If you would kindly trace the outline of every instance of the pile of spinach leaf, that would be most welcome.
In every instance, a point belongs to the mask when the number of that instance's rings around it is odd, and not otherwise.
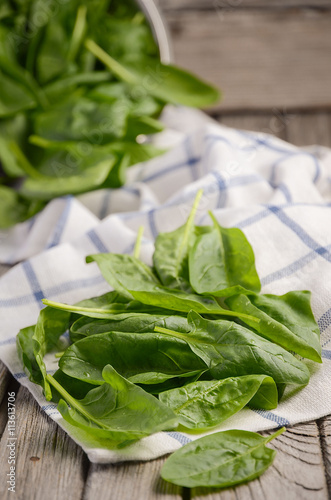
[[[112,448],[122,447],[158,431],[175,429],[195,433],[213,429],[247,405],[254,409],[271,410],[276,408],[286,388],[302,388],[309,383],[310,372],[300,356],[321,363],[319,331],[310,306],[310,293],[306,291],[291,291],[282,296],[262,294],[253,251],[244,234],[238,228],[222,228],[212,213],[210,226],[194,226],[194,218],[202,192],[198,192],[192,211],[185,224],[172,232],[160,234],[156,239],[152,267],[139,259],[141,236],[140,230],[133,255],[107,253],[88,256],[86,261],[97,263],[103,275],[114,291],[70,305],[44,299],[45,308],[41,311],[36,325],[22,330],[17,335],[18,353],[31,381],[42,386],[46,399],[55,401],[64,419],[78,428],[82,436],[90,436]],[[175,453],[162,472],[164,478],[184,486],[228,486],[256,477],[272,463],[275,453],[264,446],[270,439],[242,431],[228,431],[199,439]],[[47,373],[43,358],[45,354],[57,348],[61,336],[69,330],[70,344],[59,355],[59,368],[53,376]],[[204,461],[204,456],[209,453],[216,459]]]
[[[30,218],[44,207],[49,200],[59,196],[82,193],[103,188],[116,188],[124,184],[126,168],[163,152],[149,143],[141,143],[140,137],[162,131],[164,125],[157,119],[166,103],[203,107],[215,102],[220,95],[216,89],[185,71],[174,66],[161,64],[158,50],[146,20],[133,0],[24,0],[2,0],[0,8],[0,230]]]

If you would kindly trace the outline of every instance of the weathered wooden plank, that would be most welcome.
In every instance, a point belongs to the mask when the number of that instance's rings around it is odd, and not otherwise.
[[[16,402],[16,488],[15,499],[20,500],[61,500],[65,499],[76,500],[80,499],[83,491],[86,461],[85,456],[81,448],[77,446],[59,426],[43,413],[26,389],[21,387],[18,392]],[[2,500],[13,499],[13,493],[8,490],[5,478],[9,470],[8,458],[9,450],[7,446],[9,434],[8,425],[1,440],[0,453],[0,468],[3,478],[0,484],[0,495]]]
[[[227,115],[220,115],[218,119],[223,124],[234,128],[271,134],[283,139],[286,139],[287,116],[284,116],[282,113],[275,110],[274,113],[265,114]]]
[[[316,112],[318,113],[300,114],[292,114],[287,121],[287,140],[292,143],[301,146],[315,144],[331,147],[331,114],[326,112]]]
[[[0,361],[0,437],[1,437],[5,428],[7,421],[7,398],[5,397],[10,383],[14,381],[9,371],[5,365]],[[10,268],[7,266],[0,264],[0,277]],[[17,383],[13,385],[17,388]]]
[[[3,434],[6,427],[7,422],[8,418],[8,392],[14,391],[16,392],[18,388],[18,383],[11,375],[9,371],[4,364],[0,360],[0,439]]]
[[[328,500],[328,495],[318,429],[315,422],[305,423],[288,429],[285,433],[268,445],[278,451],[274,464],[259,478],[247,484],[229,490],[214,492],[209,492],[205,489],[192,489],[191,498],[195,500],[309,500]]]
[[[159,0],[158,2],[164,10],[167,9],[210,9],[221,8],[227,10],[232,10],[244,8],[264,8],[262,9],[279,8],[306,7],[315,8],[331,8],[330,0]]]
[[[220,16],[214,11],[169,11],[167,17],[172,35],[176,63],[196,73],[222,89],[224,93],[224,100],[213,108],[218,110],[269,109],[297,108],[331,107],[331,67],[330,63],[331,41],[331,11],[322,12],[305,9],[267,11],[231,10]]]
[[[7,390],[8,385],[10,380],[11,380],[11,376],[9,371],[5,365],[0,361],[0,405],[1,403]]]
[[[166,458],[161,458],[149,462],[131,463],[127,463],[116,465],[100,465],[92,464],[89,470],[84,496],[84,500],[94,500],[99,498],[103,500],[138,500],[177,500],[182,500],[181,488],[166,482],[160,478],[160,470]]]
[[[326,477],[329,495],[329,498],[331,498],[331,416],[327,416],[319,420],[317,423],[320,433],[321,445],[324,462],[325,470]]]

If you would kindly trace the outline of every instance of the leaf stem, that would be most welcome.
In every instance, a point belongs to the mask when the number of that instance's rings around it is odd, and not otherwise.
[[[88,50],[98,59],[113,73],[120,79],[130,84],[134,84],[138,82],[137,81],[134,75],[124,67],[120,63],[114,59],[92,40],[90,39],[85,41],[85,46],[87,50]]]
[[[182,261],[182,256],[186,249],[188,244],[189,237],[193,226],[196,213],[198,207],[203,193],[203,189],[199,189],[197,193],[189,216],[185,225],[185,229],[181,245],[179,250],[179,254],[177,258],[176,267],[176,275],[178,278],[179,272],[179,268]]]
[[[71,305],[63,303],[54,302],[50,300],[46,299],[42,299],[42,302],[47,306],[57,309],[73,312],[91,312],[101,314],[115,314],[119,312],[122,312],[126,309],[122,308],[121,309],[117,308],[104,309],[98,308],[91,308],[79,306]]]
[[[86,28],[86,18],[87,8],[85,5],[81,5],[78,9],[77,14],[70,45],[68,53],[68,61],[70,62],[74,61],[76,57],[80,47]]]
[[[267,438],[266,443],[270,443],[269,442],[277,437],[286,431],[286,429],[287,428],[283,427],[279,429],[275,432],[275,433],[271,435]]]
[[[34,179],[40,179],[45,177],[33,167],[26,157],[21,149],[16,142],[12,141],[11,141],[9,145],[10,149],[16,158],[19,163],[20,166],[25,173],[30,177]]]
[[[107,426],[103,425],[91,416],[79,403],[79,401],[72,397],[54,378],[54,377],[47,373],[46,379],[60,394],[70,405],[73,409],[74,408],[87,419],[95,423],[98,427],[102,428],[107,429]]]
[[[208,213],[216,227],[218,226],[218,222],[216,218],[212,212],[213,211],[209,210]]]
[[[187,335],[168,329],[161,327],[156,326],[154,329],[154,332],[161,333],[173,336],[184,340],[187,341]]]
[[[253,316],[243,313],[225,309],[224,310],[222,307],[221,312],[215,311],[213,311],[213,314],[218,315],[229,316],[234,317],[243,318],[247,319],[256,323],[260,323],[260,319],[257,318]]]
[[[140,226],[138,230],[138,232],[136,241],[133,254],[134,258],[139,259],[141,247],[141,243],[144,230],[144,226]]]

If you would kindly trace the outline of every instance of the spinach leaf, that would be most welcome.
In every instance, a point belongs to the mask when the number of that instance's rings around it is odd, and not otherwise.
[[[73,342],[92,335],[115,331],[122,332],[144,333],[154,331],[155,326],[161,326],[171,328],[175,328],[179,331],[188,332],[189,328],[186,318],[178,316],[170,316],[162,314],[157,315],[144,313],[122,313],[114,315],[109,319],[101,319],[97,320],[86,317],[82,317],[73,323],[70,330],[70,337]]]
[[[101,37],[102,46],[106,51],[111,53],[116,58],[122,59],[129,56],[132,59],[139,59],[142,54],[153,56],[157,55],[157,52],[151,31],[143,21],[144,19],[140,12],[134,19],[118,18],[107,16],[104,23],[99,27],[98,42]]]
[[[165,391],[168,391],[172,389],[178,388],[196,381],[203,375],[204,371],[195,371],[197,372],[186,373],[181,376],[169,378],[163,381],[164,382],[150,384],[138,383],[137,385],[141,386],[145,391],[151,394],[158,395]],[[134,381],[131,378],[130,381]]]
[[[161,284],[153,273],[151,268],[138,259],[127,254],[101,253],[99,254],[91,255],[86,258],[87,263],[93,262],[93,261],[97,263],[104,278],[113,288],[129,299],[133,300],[133,296],[129,290],[141,290],[152,290]]]
[[[168,458],[161,471],[162,478],[177,485],[188,487],[206,486],[211,487],[230,487],[254,479],[262,474],[274,461],[276,451],[266,447],[266,444],[284,432],[286,428],[281,428],[267,438],[252,432],[237,430],[233,430],[216,433],[203,437],[188,444],[179,449]]]
[[[97,319],[113,319],[115,315],[127,313],[142,313],[159,314],[164,315],[168,313],[169,315],[173,314],[173,311],[159,308],[152,306],[143,304],[137,301],[130,301],[126,303],[120,302],[111,303],[109,306],[103,305],[99,308],[97,304],[90,307],[85,307],[79,303],[76,305],[69,305],[67,304],[54,302],[43,298],[43,303],[53,308],[70,312]]]
[[[144,304],[159,308],[163,308],[180,312],[188,312],[192,309],[200,313],[240,317],[243,313],[239,313],[224,309],[211,297],[204,297],[197,295],[189,294],[177,289],[169,289],[162,286],[150,267],[134,257],[126,254],[104,254],[99,254],[91,255],[86,258],[87,263],[95,261],[98,265],[103,276],[109,284],[123,295],[129,298],[133,298]],[[253,322],[255,318],[250,318]]]
[[[98,85],[95,90],[99,89],[99,84],[110,81],[112,77],[108,71],[90,71],[92,72],[77,73],[70,75],[66,75],[50,83],[43,88],[48,101],[52,104],[63,101],[63,98],[67,98],[68,94],[72,94],[76,88],[82,85],[89,86]]]
[[[63,388],[66,391],[73,397],[76,399],[83,399],[87,394],[90,390],[95,388],[95,385],[85,382],[75,378],[70,377],[63,372],[59,369],[54,373],[53,377]],[[52,402],[58,403],[62,397],[60,393],[53,387],[52,390]]]
[[[108,292],[99,296],[88,299],[81,300],[74,305],[70,305],[54,302],[46,299],[42,299],[42,302],[46,305],[56,309],[73,313],[99,318],[99,317],[104,318],[110,317],[117,312],[121,312],[128,307],[128,303],[127,299],[117,292]],[[76,317],[74,321],[78,318]]]
[[[73,175],[51,176],[43,176],[37,179],[27,178],[19,190],[20,194],[29,199],[42,200],[46,201],[58,196],[62,196],[70,194],[79,194],[99,187],[105,181],[115,162],[114,157],[109,155],[108,158],[103,156],[95,159],[95,164],[89,167],[85,168],[87,164],[92,161],[85,157],[75,159],[80,166],[79,170]],[[55,155],[50,161],[50,165],[56,175],[56,171],[62,174],[66,171],[72,172],[72,158],[67,154],[62,153],[59,155]]]
[[[51,376],[47,376],[48,381],[61,395],[65,400],[59,401],[58,408],[64,419],[70,423],[88,431],[92,435],[109,439],[120,442],[124,442],[139,439],[161,430],[173,428],[177,423],[176,417],[172,410],[147,393],[118,374],[109,364],[104,369],[102,373],[104,380],[103,385],[88,392],[84,399],[78,400],[73,397]]]
[[[157,156],[165,152],[165,150],[156,147],[152,144],[138,144],[137,142],[124,138],[120,141],[115,141],[105,147],[106,151],[119,157],[124,156],[124,155],[128,157],[128,166],[130,166],[140,162],[148,161],[148,160]]]
[[[202,195],[202,189],[197,194],[190,214],[185,224],[174,231],[165,233],[160,233],[155,240],[155,250],[153,256],[153,263],[157,273],[163,285],[169,288],[174,288],[186,291],[192,291],[189,281],[188,257],[190,241],[194,230],[194,220],[198,205]]]
[[[22,365],[26,371],[29,377],[29,380],[39,385],[44,386],[44,380],[43,376],[47,369],[43,367],[43,371],[37,361],[34,351],[35,345],[33,338],[35,331],[35,325],[33,325],[20,330],[16,338],[16,344],[18,356],[20,360]]]
[[[147,85],[146,93],[166,102],[191,106],[203,107],[211,104],[218,100],[220,96],[219,91],[214,87],[198,79],[188,72],[174,66],[168,65],[164,65],[160,62],[154,59],[145,57],[135,61],[130,61],[120,62],[109,55],[91,39],[85,41],[86,48],[96,57],[119,79],[133,86],[141,84],[147,74],[150,84]]]
[[[129,378],[134,377],[134,383],[153,384],[161,383],[170,378],[205,371],[207,367],[204,361],[194,353],[186,342],[178,338],[152,332],[146,333],[120,332],[110,332],[83,338],[67,348],[59,361],[59,366],[63,372],[70,376],[95,385],[103,384],[102,371],[107,364],[111,364],[122,376]]]
[[[110,291],[112,292],[107,292],[99,296],[81,300],[74,305],[84,308],[96,308],[103,309],[107,310],[112,303],[117,305],[122,304],[128,304],[128,300],[122,295],[116,291]]]
[[[162,122],[153,118],[147,116],[145,117],[136,117],[128,116],[127,125],[127,131],[125,135],[126,139],[134,141],[139,135],[149,135],[158,133],[166,129]]]
[[[24,366],[28,372],[30,380],[42,386],[47,400],[50,400],[52,396],[51,389],[48,382],[47,377],[46,367],[43,360],[45,354],[54,348],[60,336],[68,329],[70,314],[66,312],[56,310],[47,307],[41,310],[36,325],[20,330],[17,336],[17,348],[19,356]]]
[[[40,210],[45,205],[41,202],[29,201],[21,197],[11,188],[4,186],[0,186],[0,229],[4,229],[8,228],[14,224],[22,222],[26,220]]]
[[[160,308],[164,307],[164,308],[184,313],[188,313],[189,311],[193,310],[201,314],[205,314],[219,316],[232,316],[240,318],[247,314],[222,308],[213,297],[206,297],[198,295],[186,293],[180,290],[173,289],[169,289],[160,286],[153,289],[155,290],[141,291],[130,290],[131,295],[137,300],[145,304]],[[258,319],[251,316],[248,318],[253,322],[258,322]]]
[[[8,176],[13,177],[24,176],[24,170],[20,165],[18,159],[12,149],[12,142],[18,144],[22,149],[25,145],[25,138],[27,131],[28,124],[24,114],[18,114],[11,118],[6,120],[0,120],[0,159],[3,170]]]
[[[189,279],[192,287],[197,293],[218,296],[228,296],[233,294],[244,293],[245,289],[259,292],[261,287],[259,278],[255,268],[255,260],[253,251],[243,232],[237,228],[224,228],[220,226],[211,212],[210,214],[213,221],[213,227],[197,236],[189,252]]]
[[[212,378],[219,379],[250,374],[263,374],[272,377],[276,383],[306,385],[309,380],[309,372],[305,364],[300,361],[281,347],[263,338],[251,331],[235,323],[223,320],[205,320],[193,310],[188,316],[188,321],[191,327],[190,333],[181,333],[159,327],[154,328],[157,332],[164,333],[186,341],[194,352],[210,367],[209,373]]]
[[[126,104],[119,99],[113,102],[98,102],[77,93],[76,95],[72,94],[61,103],[58,102],[55,106],[36,116],[34,123],[35,134],[44,138],[50,141],[85,141],[92,144],[102,145],[124,136],[126,131],[128,114],[129,110]]]
[[[33,75],[23,68],[13,60],[5,56],[4,57],[0,55],[0,69],[3,73],[2,77],[6,80],[9,85],[13,85],[13,90],[19,86],[21,90],[19,93],[20,99],[23,97],[22,91],[24,91],[25,99],[28,99],[29,94],[33,100],[33,102],[29,108],[34,108],[37,106],[42,109],[48,105],[47,99],[46,99],[42,89],[40,88]],[[8,91],[10,92],[10,87],[8,87]],[[13,102],[11,97],[10,101]]]
[[[159,396],[160,401],[171,407],[178,417],[181,425],[190,429],[207,429],[216,426],[237,412],[250,402],[255,395],[261,390],[263,396],[258,401],[265,400],[264,409],[272,409],[277,407],[278,399],[277,387],[272,378],[262,375],[248,375],[240,377],[232,377],[221,380],[201,381],[188,384],[182,387],[163,392]]]
[[[0,70],[0,118],[4,118],[29,109],[36,107],[36,102],[34,98],[28,90],[24,86],[17,82],[13,79],[6,75]]]
[[[304,357],[320,363],[322,362],[321,357],[320,335],[319,328],[314,318],[310,305],[311,295],[309,291],[293,291],[281,296],[269,294],[262,294],[238,295],[227,299],[226,302],[232,310],[239,311],[244,311],[249,313],[260,319],[260,322],[254,324],[248,318],[242,319],[246,324],[253,328],[264,337],[280,345],[288,350],[294,351]]]
[[[43,39],[38,52],[38,56],[36,59],[36,69],[38,81],[42,84],[44,84],[65,73],[68,67],[67,54],[69,47],[68,35],[62,23],[54,17],[51,22],[45,27]]]

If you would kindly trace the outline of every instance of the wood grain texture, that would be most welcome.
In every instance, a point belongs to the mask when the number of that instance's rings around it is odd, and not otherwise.
[[[316,9],[324,8],[331,8],[331,4],[330,0],[157,0],[163,10],[170,9],[176,10],[185,9],[197,9],[201,10],[210,9],[214,9],[215,7],[222,8],[226,10],[233,10],[245,8],[259,8],[264,9],[281,8],[308,7]]]
[[[0,404],[2,402],[6,392],[7,392],[7,388],[9,383],[11,379],[11,376],[9,371],[5,365],[0,361]]]
[[[17,438],[16,453],[17,460],[16,465],[16,491],[14,497],[18,500],[61,500],[65,499],[76,500],[81,499],[84,483],[84,471],[86,460],[83,451],[68,436],[65,432],[42,411],[25,388],[20,387],[16,401],[16,434]],[[8,500],[13,498],[13,493],[8,491],[3,479],[9,471],[7,442],[8,436],[8,429],[6,428],[1,440],[0,453],[0,469],[2,473],[2,479],[0,483],[0,496],[2,500]]]
[[[316,422],[304,423],[288,429],[285,434],[279,436],[276,440],[267,445],[277,450],[277,454],[274,464],[259,478],[247,484],[239,486],[233,489],[215,492],[211,492],[205,489],[199,488],[191,490],[191,499],[198,500],[328,500],[328,492],[324,469],[318,429]]]
[[[160,470],[166,458],[140,463],[127,463],[116,465],[101,465],[91,464],[88,476],[85,490],[83,500],[93,500],[97,499],[110,500],[182,500],[181,488],[166,482],[160,478]]]
[[[18,391],[19,383],[14,379],[5,365],[0,361],[0,440],[3,435],[7,424],[8,418],[8,392],[14,391],[15,393]]]
[[[220,12],[216,11],[169,11],[167,17],[172,35],[176,63],[213,83],[224,92],[224,100],[212,108],[220,110],[267,109],[277,108],[283,112],[285,108],[291,109],[298,108],[331,107],[331,66],[330,62],[331,44],[331,11],[302,10],[254,11],[245,11],[239,10]]]
[[[327,112],[316,112],[318,113],[300,114],[293,114],[287,122],[287,140],[292,143],[301,146],[315,144],[331,147],[331,114]]]
[[[317,422],[319,429],[320,434],[321,446],[323,457],[326,476],[329,498],[331,498],[331,416],[328,416],[321,419]]]

